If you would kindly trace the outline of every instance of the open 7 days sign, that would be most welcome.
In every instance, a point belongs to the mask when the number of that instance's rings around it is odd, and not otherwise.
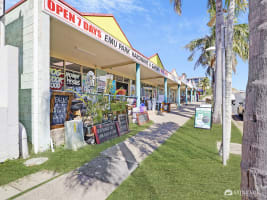
[[[5,0],[0,0],[0,19],[5,13]]]
[[[164,76],[169,78],[177,83],[177,80],[173,77],[172,77],[170,73],[160,68],[151,62],[145,57],[138,52],[130,48],[107,33],[102,30],[79,14],[76,10],[71,8],[63,3],[57,0],[43,0],[43,11],[55,18],[67,24],[91,37],[123,54],[141,64]]]

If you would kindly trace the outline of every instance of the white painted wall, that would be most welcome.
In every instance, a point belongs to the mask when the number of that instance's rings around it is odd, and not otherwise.
[[[0,92],[1,96],[0,101],[0,162],[4,162],[8,159],[17,159],[19,156],[19,127],[18,118],[19,114],[18,111],[18,84],[19,86],[18,77],[18,48],[10,46],[6,46],[1,48],[0,49]]]

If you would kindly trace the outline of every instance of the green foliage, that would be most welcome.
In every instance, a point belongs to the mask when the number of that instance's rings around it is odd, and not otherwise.
[[[49,160],[40,166],[27,167],[22,163],[26,161],[22,159],[15,160],[11,160],[4,163],[0,163],[0,185],[4,185],[8,183],[23,177],[42,170],[48,170],[57,172],[62,173],[66,173],[77,168],[99,156],[102,151],[119,143],[130,137],[135,135],[141,131],[145,129],[150,127],[153,123],[152,121],[142,126],[138,126],[137,124],[130,124],[130,133],[127,134],[108,141],[102,144],[96,145],[88,145],[76,151],[67,150],[62,147],[56,148],[54,154],[50,151],[34,155],[30,158],[44,156],[49,158]]]
[[[192,119],[182,127],[161,146],[146,159],[141,164],[131,175],[128,179],[121,184],[111,195],[108,200],[119,199],[129,200],[140,199],[144,200],[157,199],[173,199],[192,200],[196,199],[201,200],[223,200],[240,199],[239,195],[227,196],[223,196],[226,189],[239,190],[240,186],[240,165],[241,157],[236,155],[231,155],[228,166],[224,168],[215,143],[222,140],[221,136],[222,128],[218,125],[214,125],[212,130],[193,129],[194,120]],[[242,139],[240,132],[233,125],[232,133],[232,137],[231,141],[240,143]]]

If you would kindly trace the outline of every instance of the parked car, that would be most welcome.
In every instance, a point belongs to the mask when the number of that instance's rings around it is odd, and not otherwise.
[[[244,114],[245,109],[244,104],[243,102],[240,102],[238,107],[237,108],[237,113],[242,119]]]

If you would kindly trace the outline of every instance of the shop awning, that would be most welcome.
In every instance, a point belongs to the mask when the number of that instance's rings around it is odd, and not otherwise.
[[[48,1],[44,1],[44,11],[51,16],[51,37],[50,41],[51,47],[51,56],[64,59],[79,64],[90,67],[99,68],[111,73],[129,78],[135,80],[136,63],[141,64],[141,78],[142,82],[153,85],[163,85],[164,81],[164,77],[166,77],[170,86],[179,84],[179,80],[176,80],[170,73],[163,69],[161,69],[155,65],[147,58],[137,51],[128,47],[105,32],[82,17],[78,12],[67,5],[55,0],[53,5],[48,4]],[[62,12],[57,12],[58,6]]]

